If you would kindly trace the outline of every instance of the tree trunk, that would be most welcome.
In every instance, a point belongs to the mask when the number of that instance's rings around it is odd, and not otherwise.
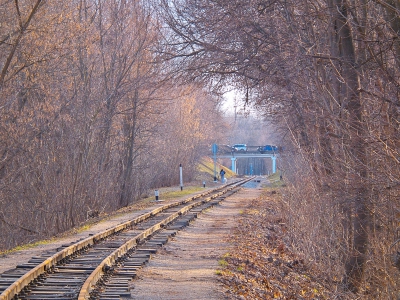
[[[133,169],[134,157],[134,149],[136,133],[137,119],[137,107],[139,98],[139,94],[137,89],[135,89],[133,103],[133,111],[131,115],[127,117],[132,119],[127,121],[129,127],[128,130],[128,134],[129,134],[128,138],[126,162],[125,169],[123,173],[121,191],[120,199],[119,203],[120,207],[125,207],[129,204],[132,192],[131,193],[131,188],[129,185],[132,174]]]
[[[394,57],[396,61],[398,68],[400,65],[400,41],[399,37],[400,31],[400,15],[399,17],[400,1],[398,0],[388,0],[387,2],[386,0],[385,10],[386,8],[387,15],[385,19],[390,23],[391,28],[393,32],[393,41],[394,53],[395,53]]]
[[[17,37],[13,44],[2,69],[0,75],[0,88],[3,85],[6,78],[7,73],[10,67],[12,61],[16,53],[17,48],[20,46],[20,43],[30,23],[37,12],[41,3],[42,3],[42,0],[37,0],[35,4],[29,14],[25,22],[22,21],[23,16],[21,14],[19,6],[18,1],[15,1],[15,3],[17,14],[19,21],[19,32]]]
[[[362,113],[362,106],[359,92],[358,74],[356,70],[356,60],[353,40],[348,18],[348,13],[347,2],[342,0],[329,0],[333,16],[335,35],[336,33],[341,63],[341,75],[344,80],[345,86],[343,98],[343,107],[347,113],[347,118],[344,120],[347,126],[349,140],[348,145],[348,152],[350,156],[348,169],[350,182],[352,187],[349,191],[354,206],[353,221],[353,239],[351,251],[346,262],[345,269],[346,271],[344,281],[348,289],[354,292],[358,291],[362,280],[365,266],[368,242],[368,232],[369,216],[367,208],[368,190],[365,181],[367,175],[366,166],[366,146],[364,140],[364,127]]]

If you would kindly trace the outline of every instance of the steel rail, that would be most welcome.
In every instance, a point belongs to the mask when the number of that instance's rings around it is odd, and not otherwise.
[[[101,262],[99,266],[95,269],[85,282],[82,287],[79,295],[77,300],[86,300],[90,298],[90,293],[97,282],[104,274],[104,270],[106,266],[110,267],[120,258],[125,255],[128,251],[139,243],[139,241],[144,239],[151,235],[169,223],[176,219],[181,215],[185,213],[194,207],[201,205],[202,203],[206,203],[218,197],[235,188],[238,185],[234,185],[229,188],[207,198],[200,202],[194,203],[190,205],[184,207],[176,212],[172,214],[167,218],[156,224],[142,233],[134,237],[116,250]]]
[[[206,199],[186,212],[182,213],[180,217],[174,220],[148,238],[136,247],[130,249],[126,254],[115,261],[114,265],[106,269],[103,276],[99,280],[86,295],[82,294],[82,299],[96,300],[103,299],[119,299],[131,297],[129,282],[135,278],[137,270],[141,268],[138,264],[144,255],[148,257],[147,262],[151,257],[153,253],[155,253],[167,243],[170,237],[174,236],[180,230],[189,225],[190,222],[197,218],[198,214],[205,210],[218,204],[226,198],[241,190],[237,187],[222,195],[213,197],[210,201]]]
[[[231,183],[188,198],[183,200],[163,205],[139,216],[131,220],[115,226],[102,232],[96,234],[67,247],[51,256],[23,275],[14,282],[0,294],[0,300],[10,300],[17,295],[27,286],[41,275],[55,267],[59,262],[80,250],[86,249],[93,246],[97,242],[145,220],[167,209],[184,204],[202,197],[204,197],[219,190],[223,190],[231,186],[235,187],[248,181],[248,180]],[[131,248],[136,245],[136,243],[150,235],[164,225],[161,222],[143,232],[130,241],[132,245]],[[116,257],[128,249],[129,242],[113,252],[112,256]],[[98,271],[98,275],[93,275],[90,279],[90,284],[93,285],[100,277],[101,271]],[[112,263],[113,258],[104,259],[102,266],[104,266],[108,263]],[[86,289],[90,291],[90,286]],[[96,270],[101,267],[99,266]]]

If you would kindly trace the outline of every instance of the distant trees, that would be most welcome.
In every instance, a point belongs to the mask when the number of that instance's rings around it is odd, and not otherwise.
[[[218,112],[217,103],[213,100],[211,96],[204,91],[198,90],[198,86],[194,85],[168,92],[171,99],[169,103],[169,109],[159,116],[160,120],[157,125],[157,129],[163,137],[163,139],[159,139],[154,143],[151,151],[156,155],[159,163],[158,169],[154,171],[154,180],[161,186],[169,186],[179,178],[179,172],[172,176],[168,170],[175,170],[181,163],[183,167],[184,178],[189,178],[196,173],[197,164],[203,153],[210,153],[210,145],[221,136],[220,127],[222,120]]]
[[[126,206],[152,186],[167,185],[179,181],[169,173],[182,162],[186,178],[193,176],[200,149],[206,150],[223,127],[216,104],[202,88],[205,83],[217,90],[227,84],[241,90],[245,101],[258,107],[270,121],[275,123],[285,142],[285,177],[290,179],[290,192],[285,195],[293,245],[315,263],[316,268],[327,269],[331,278],[339,278],[345,290],[375,298],[396,297],[399,260],[396,256],[400,247],[398,232],[400,171],[399,152],[400,5],[398,1],[334,0],[290,0],[286,1],[254,0],[208,0],[101,1],[77,0],[60,2],[36,0],[2,1],[0,6],[0,245],[5,248],[77,226],[93,210],[104,211]]]
[[[226,82],[242,90],[246,101],[256,105],[285,132],[284,137],[291,137],[285,153],[294,154],[286,159],[286,170],[292,183],[290,196],[285,200],[289,205],[293,245],[303,252],[319,266],[329,268],[331,277],[340,277],[346,290],[379,298],[389,294],[395,298],[398,274],[390,258],[399,246],[397,231],[397,212],[400,208],[399,197],[399,74],[399,3],[395,1],[333,0],[303,1],[199,1],[185,0],[161,1],[164,16],[171,29],[169,44],[175,46],[170,55],[176,57],[193,77],[219,84]]]
[[[18,0],[14,1],[0,1],[0,226],[0,251],[24,242],[58,233],[78,225],[95,211],[110,211],[130,204],[153,186],[177,183],[180,179],[169,175],[177,170],[179,163],[187,164],[187,169],[193,170],[195,162],[213,134],[214,124],[210,119],[218,117],[218,111],[211,105],[199,105],[206,97],[200,85],[181,85],[173,78],[175,66],[167,62],[157,50],[160,40],[160,25],[147,1],[101,1],[76,0],[64,2]],[[177,111],[181,112],[182,123],[169,122],[165,115],[175,116]],[[160,144],[175,151],[158,152]],[[181,128],[184,140],[174,140],[177,132],[181,133]],[[203,122],[208,123],[207,130],[198,131]],[[188,172],[185,180],[190,180],[194,172]],[[191,91],[184,96],[181,90],[186,88]],[[171,161],[180,162],[171,169]],[[207,114],[206,122],[199,117]],[[160,178],[169,178],[167,183]]]

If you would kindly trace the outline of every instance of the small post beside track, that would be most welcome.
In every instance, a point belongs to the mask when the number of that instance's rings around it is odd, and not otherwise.
[[[158,201],[159,201],[159,191],[157,190],[155,190],[155,200]]]
[[[180,188],[182,192],[183,189],[183,180],[182,169],[182,165],[181,163],[179,167],[180,169]]]

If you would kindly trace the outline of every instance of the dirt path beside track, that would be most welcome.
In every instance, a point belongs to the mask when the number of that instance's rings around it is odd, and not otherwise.
[[[145,268],[141,270],[136,279],[131,283],[131,299],[152,300],[161,299],[165,300],[190,299],[202,300],[217,299],[229,299],[224,295],[224,290],[218,280],[217,271],[219,267],[219,261],[229,250],[230,246],[226,239],[236,224],[236,220],[251,200],[257,198],[261,192],[261,188],[245,189],[226,199],[219,205],[201,214],[196,221],[177,234],[175,238],[166,244],[162,250],[155,254]]]

